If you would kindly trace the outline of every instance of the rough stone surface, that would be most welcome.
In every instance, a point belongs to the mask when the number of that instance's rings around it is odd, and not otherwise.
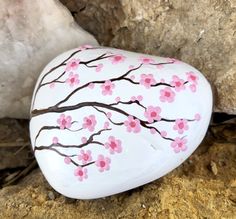
[[[36,79],[43,68],[52,58],[65,51],[79,46],[82,44],[90,44],[97,45],[96,40],[89,34],[80,28],[74,21],[69,11],[57,0],[36,0],[32,2],[27,0],[10,0],[6,1],[0,1],[0,118],[5,117],[9,117],[28,118],[31,97]]]
[[[214,0],[210,1],[200,0],[95,0],[91,1],[81,0],[61,0],[70,10],[80,25],[95,35],[101,44],[141,52],[157,55],[174,57],[182,60],[192,65],[202,71],[211,82],[216,89],[215,111],[219,111],[236,114],[236,10],[236,0]]]
[[[140,218],[181,218],[212,218],[216,219],[235,218],[236,212],[236,161],[235,132],[221,130],[228,138],[228,143],[214,143],[208,138],[185,163],[166,176],[149,184],[121,194],[101,199],[86,201],[69,199],[62,196],[53,190],[46,182],[38,168],[25,178],[17,185],[6,187],[0,190],[0,218],[73,218],[83,218],[94,219],[107,218],[105,219],[123,218],[127,219]],[[212,170],[212,163],[215,164]],[[229,142],[233,139],[234,143]]]

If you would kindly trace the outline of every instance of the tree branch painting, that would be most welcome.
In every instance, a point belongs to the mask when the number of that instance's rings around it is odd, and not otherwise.
[[[149,56],[141,56],[136,60],[132,62],[136,65],[127,65],[128,59],[125,55],[113,53],[109,51],[98,55],[88,60],[82,60],[83,52],[96,49],[89,46],[80,48],[72,53],[59,64],[52,68],[43,75],[38,84],[34,94],[31,115],[32,119],[48,114],[58,115],[53,125],[46,125],[41,127],[35,135],[34,148],[34,153],[42,153],[42,151],[49,151],[63,158],[65,164],[75,166],[74,174],[81,182],[88,178],[90,166],[95,166],[99,172],[109,171],[112,165],[112,158],[123,152],[125,146],[125,139],[119,139],[114,130],[118,129],[130,135],[136,135],[142,132],[157,136],[163,140],[168,142],[174,153],[180,153],[187,150],[187,136],[190,124],[199,121],[202,116],[197,112],[189,118],[182,117],[178,118],[172,117],[165,117],[165,107],[171,107],[181,93],[186,92],[194,94],[196,92],[198,83],[198,76],[193,72],[186,72],[184,78],[172,73],[170,80],[160,79],[158,76],[163,69],[173,65],[178,65],[178,60],[166,58],[164,61],[158,62]],[[57,102],[50,106],[39,108],[35,107],[39,93],[44,89],[50,89],[50,92],[54,92],[55,86],[67,87],[71,87],[71,91]],[[59,133],[71,132],[78,133],[88,133],[73,144],[70,144],[60,141],[60,134],[53,137],[51,141],[46,145],[39,144],[37,140],[47,132],[52,132],[56,130]],[[87,101],[77,101],[71,105],[71,99],[78,96],[83,90],[95,91],[96,88],[97,101],[91,100],[88,95]],[[98,74],[102,75],[99,80],[93,80],[92,74],[88,81],[84,82],[81,81],[82,74],[86,74],[83,68],[94,69],[94,75]],[[121,95],[115,96],[117,90],[122,82],[122,86],[126,86],[127,92],[128,88],[137,89],[137,95],[130,95],[126,92],[126,97]],[[124,65],[119,74],[108,78],[105,71],[107,65],[117,68]],[[147,92],[155,93],[157,97],[152,104],[147,103]],[[99,147],[106,152],[95,155],[89,146]],[[167,124],[172,130],[160,130],[157,124]],[[72,112],[79,112],[83,110],[83,118],[76,118]],[[76,150],[76,153],[68,153],[69,149]],[[127,108],[134,107],[132,113]],[[101,142],[101,137],[107,139]],[[74,128],[75,124],[79,126]],[[113,71],[111,67],[109,71]],[[145,90],[145,94],[141,93]],[[138,116],[136,112],[140,112]]]

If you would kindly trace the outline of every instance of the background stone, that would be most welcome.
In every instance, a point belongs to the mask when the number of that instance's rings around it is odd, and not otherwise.
[[[82,44],[88,44],[97,45],[96,39],[80,28],[74,21],[69,11],[57,0],[36,0],[32,1],[24,0],[8,0],[6,1],[0,1],[0,118],[7,117],[28,118],[31,97],[36,80],[38,76],[46,64],[57,55],[65,51],[79,46]]]
[[[202,71],[210,81],[216,91],[215,102],[215,111],[228,112],[226,113],[236,114],[236,0],[214,0],[210,1],[200,0],[95,0],[91,1],[81,0],[61,0],[70,10],[80,25],[87,30],[94,34],[100,43],[104,45],[157,55],[178,58],[192,65]]]

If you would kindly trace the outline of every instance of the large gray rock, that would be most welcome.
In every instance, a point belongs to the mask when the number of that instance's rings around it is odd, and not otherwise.
[[[29,110],[31,97],[36,79],[43,68],[50,60],[62,52],[79,46],[85,44],[97,45],[97,41],[89,34],[80,28],[74,21],[70,13],[61,3],[56,0],[36,0],[32,1],[26,0],[8,0],[6,1],[0,1],[0,117],[12,117],[25,118],[29,117]]]
[[[225,1],[219,0],[206,1],[204,0],[105,0],[95,0],[91,1],[83,0],[61,0],[73,13],[78,23],[87,30],[91,31],[101,43],[107,45],[135,51],[144,52],[156,55],[175,57],[189,63],[203,72],[210,81],[217,91],[216,95],[215,110],[236,114],[236,13],[236,0],[230,0]]]

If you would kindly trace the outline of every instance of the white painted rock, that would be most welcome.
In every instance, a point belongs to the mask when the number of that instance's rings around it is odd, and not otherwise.
[[[178,166],[191,155],[203,139],[208,127],[212,110],[212,93],[210,85],[201,73],[194,68],[178,60],[147,55],[109,48],[93,48],[85,46],[64,53],[56,58],[46,66],[38,80],[33,96],[30,125],[31,139],[35,156],[44,175],[52,187],[63,195],[73,198],[90,199],[107,196],[131,189],[152,181],[166,174]]]

